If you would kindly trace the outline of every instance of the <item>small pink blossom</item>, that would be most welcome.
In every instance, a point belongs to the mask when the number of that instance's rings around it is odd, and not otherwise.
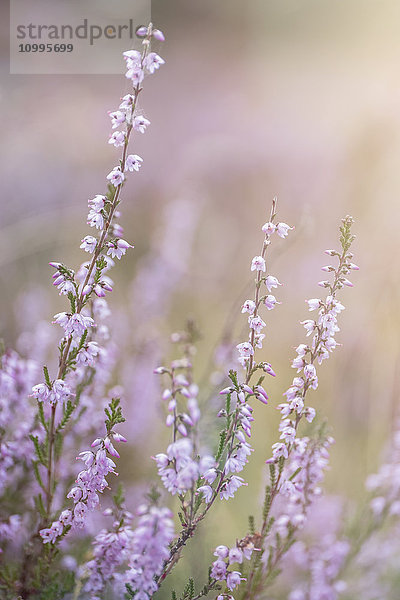
[[[260,271],[265,272],[266,270],[266,266],[265,259],[261,256],[255,256],[252,260],[251,267],[251,271]]]

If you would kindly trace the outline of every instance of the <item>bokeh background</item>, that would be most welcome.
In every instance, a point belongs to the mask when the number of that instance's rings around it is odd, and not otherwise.
[[[400,4],[394,0],[349,0],[340,3],[323,0],[219,0],[152,0],[153,22],[165,32],[167,40],[160,52],[167,64],[146,82],[140,103],[152,126],[134,141],[134,151],[145,158],[141,172],[130,179],[124,190],[123,219],[126,239],[135,242],[135,250],[112,271],[117,291],[108,298],[116,319],[115,339],[125,357],[120,374],[134,443],[124,455],[123,474],[134,488],[143,492],[156,471],[149,455],[161,450],[167,442],[151,363],[168,354],[167,336],[193,317],[202,335],[194,368],[199,381],[206,381],[215,348],[225,334],[237,344],[245,323],[239,309],[251,286],[250,259],[259,252],[262,237],[260,226],[267,220],[272,196],[278,196],[278,217],[296,227],[287,240],[273,243],[271,270],[285,285],[277,293],[283,304],[267,315],[268,333],[262,356],[274,365],[279,377],[269,383],[271,407],[256,407],[255,453],[245,475],[252,485],[242,489],[234,501],[218,508],[202,532],[204,557],[187,553],[199,571],[208,563],[211,543],[229,543],[245,532],[247,513],[257,511],[265,475],[263,464],[276,437],[277,414],[273,409],[291,380],[290,357],[305,335],[298,321],[308,317],[304,299],[320,295],[321,266],[328,262],[323,250],[337,245],[339,220],[348,213],[355,217],[355,259],[361,270],[353,275],[354,289],[343,290],[344,311],[338,338],[343,345],[320,370],[320,387],[312,399],[321,417],[326,417],[336,440],[326,487],[329,493],[345,495],[352,502],[362,496],[365,476],[376,468],[397,412],[399,391],[400,123]],[[104,191],[105,176],[115,162],[115,149],[107,144],[110,127],[107,111],[117,108],[119,98],[129,91],[121,63],[121,76],[9,76],[7,3],[2,2],[1,160],[2,192],[0,199],[0,329],[6,344],[25,354],[33,353],[38,335],[52,336],[43,323],[65,305],[50,284],[49,260],[60,260],[75,268],[83,259],[79,244],[86,231],[87,198]]]

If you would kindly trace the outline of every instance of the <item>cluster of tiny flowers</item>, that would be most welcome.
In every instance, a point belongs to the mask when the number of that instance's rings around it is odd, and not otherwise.
[[[350,549],[348,542],[336,540],[334,535],[324,535],[318,544],[308,549],[303,542],[297,542],[292,549],[291,558],[304,572],[308,574],[309,581],[294,586],[288,596],[288,600],[336,600],[346,589],[346,584],[343,580],[337,579],[339,574]]]
[[[29,396],[36,398],[39,402],[43,402],[47,403],[52,406],[55,406],[58,402],[62,403],[64,402],[74,395],[71,391],[68,386],[62,379],[57,379],[49,385],[45,383],[35,385],[32,389],[32,394]]]
[[[129,559],[132,549],[133,533],[130,523],[132,519],[132,515],[125,510],[122,515],[118,514],[113,524],[113,530],[109,531],[106,529],[101,530],[95,538],[93,542],[93,559],[86,563],[84,575],[88,578],[84,586],[84,591],[89,594],[90,600],[101,600],[106,585],[118,576],[118,568]],[[106,516],[114,516],[112,509],[106,509],[103,514]]]
[[[314,440],[307,437],[295,439],[289,459],[282,473],[282,483],[279,489],[280,498],[283,511],[274,523],[274,527],[281,537],[289,535],[290,530],[301,528],[305,523],[308,510],[314,500],[320,496],[321,492],[319,484],[324,479],[324,472],[329,466],[329,454],[328,450],[334,441],[331,437]]]
[[[136,527],[133,532],[131,547],[131,553],[129,561],[129,568],[124,575],[125,582],[133,592],[135,600],[149,600],[157,590],[158,586],[154,579],[162,573],[164,561],[169,557],[169,545],[174,537],[174,527],[171,510],[164,508],[154,506],[150,507],[144,505],[138,508],[139,519]]]
[[[254,353],[256,348],[262,348],[262,344],[265,337],[263,330],[267,325],[260,316],[258,312],[260,304],[263,304],[268,310],[272,310],[278,302],[275,297],[271,292],[281,284],[275,276],[271,275],[265,275],[267,269],[265,257],[266,250],[270,242],[270,236],[275,232],[284,239],[292,228],[285,223],[276,223],[268,222],[263,225],[262,230],[265,236],[261,255],[256,256],[252,259],[251,266],[251,271],[255,271],[257,275],[256,284],[256,292],[254,300],[249,299],[245,301],[242,307],[242,313],[248,313],[248,320],[250,331],[248,340],[237,345],[239,356],[238,360],[243,367],[247,368],[248,364],[253,362]],[[268,293],[260,298],[260,287],[263,282]]]
[[[233,570],[229,568],[235,564],[242,564],[244,559],[250,560],[255,545],[251,542],[244,545],[240,544],[230,549],[227,546],[221,545],[216,548],[214,554],[217,558],[212,564],[212,568],[210,574],[212,578],[218,581],[225,581],[227,588],[231,591],[240,585],[241,581],[245,580],[239,570]],[[218,595],[218,599],[229,598],[226,594]]]
[[[305,405],[305,397],[309,389],[317,390],[318,384],[318,378],[315,363],[321,364],[323,360],[329,358],[330,354],[338,344],[334,337],[338,331],[337,318],[344,307],[336,298],[336,290],[351,283],[343,276],[351,269],[358,269],[358,267],[349,261],[353,254],[347,253],[341,258],[338,252],[329,249],[327,253],[331,256],[337,256],[341,259],[337,269],[331,266],[323,267],[324,270],[334,273],[335,279],[332,285],[326,281],[318,283],[330,289],[325,300],[314,298],[306,301],[310,311],[318,310],[318,316],[316,320],[308,319],[302,322],[308,336],[314,335],[310,344],[300,344],[296,349],[297,356],[292,362],[292,367],[297,370],[297,374],[294,378],[291,385],[284,393],[287,401],[277,406],[281,414],[281,423],[279,428],[281,441],[273,445],[273,457],[266,462],[276,462],[282,457],[286,460],[295,441],[298,424],[303,417],[311,424],[316,413],[314,408]]]
[[[127,94],[123,99],[118,109],[109,113],[113,130],[108,142],[116,147],[126,147],[128,135],[131,129],[138,132],[143,133],[150,124],[149,120],[142,115],[135,114],[137,96],[142,82],[146,73],[153,74],[165,61],[155,52],[148,53],[149,41],[151,37],[164,42],[164,36],[162,32],[149,26],[149,28],[143,28],[143,36],[138,32],[139,37],[143,37],[144,51],[130,50],[123,53],[127,68],[126,77],[131,80],[135,89],[134,94]],[[107,178],[114,187],[120,186],[124,180],[126,171],[139,171],[143,161],[141,157],[135,154],[128,155],[124,153],[125,161],[122,167],[116,165],[108,175]],[[119,258],[120,253],[124,254],[128,246],[123,246],[127,243],[122,240],[123,244],[108,247],[113,248]],[[116,130],[121,126],[126,126],[126,131]]]
[[[41,529],[40,534],[44,543],[55,543],[56,539],[63,534],[67,527],[72,526],[79,528],[84,527],[88,511],[95,509],[99,504],[99,494],[108,486],[106,476],[110,473],[116,474],[114,461],[107,456],[107,452],[114,457],[120,457],[114,447],[113,442],[127,441],[122,435],[115,433],[111,433],[104,439],[98,438],[92,443],[92,447],[98,449],[95,451],[85,451],[80,453],[77,459],[84,462],[86,469],[82,470],[78,475],[74,486],[66,496],[74,500],[74,510],[66,509],[61,513],[58,520],[53,522],[50,528]]]
[[[356,580],[349,574],[349,582],[343,581],[342,566],[351,549],[350,541],[341,536],[327,535],[309,549],[300,541],[293,546],[293,558],[307,576],[308,581],[297,585],[290,594],[289,600],[317,600],[322,597],[335,600],[347,589],[358,596],[368,598],[385,597],[384,590],[378,580],[382,578],[382,563],[386,572],[389,568],[390,561],[394,559],[397,566],[399,549],[397,541],[393,544],[395,539],[393,528],[389,529],[390,540],[382,534],[380,527],[386,517],[394,517],[397,523],[400,514],[400,429],[399,424],[393,434],[388,452],[388,460],[384,462],[377,473],[369,475],[366,481],[366,489],[374,495],[369,501],[371,516],[369,524],[369,534],[364,538],[363,543],[352,558],[357,564],[356,568],[363,568],[363,576]],[[364,530],[368,517],[364,513],[362,525]]]
[[[32,431],[34,427],[35,409],[26,400],[33,382],[37,376],[38,366],[33,360],[23,360],[15,351],[7,350],[0,358],[0,495],[10,486],[18,485],[20,478],[24,476],[24,465],[30,460],[32,451],[28,433]]]
[[[213,457],[209,455],[199,458],[194,457],[193,448],[193,442],[188,438],[179,438],[168,446],[166,453],[159,453],[154,458],[158,468],[158,472],[165,487],[172,495],[185,493],[195,484],[199,477],[205,477],[215,467],[215,461]]]
[[[191,344],[185,344],[185,354],[182,358],[172,361],[170,368],[162,367],[155,369],[155,374],[168,374],[169,384],[162,393],[162,399],[167,405],[166,425],[172,429],[173,442],[168,446],[166,453],[159,453],[154,458],[158,468],[158,472],[165,487],[172,495],[185,493],[194,487],[198,479],[207,475],[210,471],[215,470],[216,463],[214,457],[206,453],[200,453],[196,446],[196,427],[201,415],[197,399],[199,388],[191,380],[191,369],[190,354],[195,351]],[[172,341],[176,343],[181,343],[185,341],[185,334],[173,334]]]
[[[205,484],[198,488],[207,503],[212,502],[218,492],[221,499],[227,499],[232,498],[239,487],[247,485],[237,473],[241,472],[247,463],[253,449],[246,438],[250,438],[253,419],[253,407],[248,402],[253,396],[264,404],[268,404],[268,395],[260,381],[257,385],[249,386],[256,347],[261,349],[264,336],[262,330],[266,325],[258,313],[259,305],[267,302],[270,309],[276,304],[276,299],[271,296],[260,297],[260,290],[262,283],[266,283],[268,291],[279,284],[275,277],[270,276],[263,278],[262,273],[266,271],[265,254],[270,241],[270,236],[274,231],[278,231],[278,225],[268,222],[262,228],[265,235],[263,243],[262,254],[253,259],[251,269],[257,271],[254,300],[246,300],[242,307],[242,313],[249,313],[248,319],[250,331],[249,336],[249,342],[243,342],[237,345],[240,364],[247,369],[247,375],[244,382],[239,382],[235,374],[235,378],[230,377],[233,385],[227,387],[221,390],[218,394],[228,397],[227,407],[231,405],[232,396],[237,401],[234,410],[228,414],[226,408],[219,411],[218,416],[226,418],[233,421],[233,428],[227,427],[230,432],[230,437],[224,441],[228,450],[221,466],[210,469],[204,476]],[[276,375],[269,363],[264,362],[256,365],[271,377]],[[215,490],[210,486],[217,480]],[[279,231],[281,236],[283,230],[280,226]],[[286,233],[290,227],[279,223],[287,228]]]

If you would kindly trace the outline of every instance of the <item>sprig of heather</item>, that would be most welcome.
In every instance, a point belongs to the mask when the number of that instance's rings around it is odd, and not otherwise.
[[[152,37],[162,41],[164,36],[150,24],[147,28],[139,30],[138,35],[143,38],[143,52],[133,50],[123,53],[127,66],[126,77],[133,82],[133,92],[125,96],[118,110],[110,113],[113,129],[124,127],[111,135],[109,142],[116,147],[122,147],[122,155],[118,165],[108,174],[109,188],[107,195],[96,195],[89,203],[88,225],[99,230],[99,237],[87,236],[82,240],[81,248],[92,255],[91,260],[83,265],[84,277],[79,280],[73,270],[58,262],[49,263],[55,268],[53,279],[61,294],[67,295],[70,303],[70,311],[56,314],[53,320],[65,330],[59,348],[59,367],[57,377],[51,381],[48,371],[44,369],[45,381],[33,387],[32,395],[38,400],[39,418],[45,433],[45,440],[36,439],[35,446],[39,461],[46,471],[45,482],[38,480],[45,495],[45,506],[39,494],[37,503],[41,506],[42,525],[50,519],[55,482],[55,448],[58,436],[62,436],[62,430],[58,431],[56,421],[58,411],[56,406],[62,406],[61,420],[70,419],[75,408],[74,393],[65,380],[68,374],[76,369],[77,365],[83,363],[93,364],[98,353],[98,347],[90,338],[90,331],[95,325],[94,319],[87,312],[94,297],[104,297],[112,288],[112,283],[106,273],[113,264],[113,258],[120,259],[132,245],[122,239],[123,229],[113,221],[119,214],[117,210],[121,200],[121,191],[128,171],[139,170],[142,159],[136,155],[128,155],[128,144],[133,131],[143,133],[150,122],[137,112],[137,102],[145,72],[152,74],[164,61],[155,53],[149,51]],[[43,405],[48,405],[50,414],[48,418]]]
[[[126,442],[125,438],[120,434],[114,431],[115,426],[125,421],[122,412],[119,399],[113,399],[105,410],[106,418],[105,423],[106,433],[104,437],[95,439],[91,445],[95,450],[82,451],[78,456],[76,460],[82,460],[86,468],[79,473],[74,485],[66,496],[74,501],[74,510],[67,509],[62,512],[57,520],[53,522],[50,528],[42,528],[39,533],[44,543],[55,544],[57,540],[66,534],[72,527],[83,528],[89,511],[93,510],[100,504],[99,495],[109,486],[106,477],[111,473],[117,475],[114,461],[108,456],[120,457],[113,443],[118,442]]]
[[[400,522],[400,423],[397,423],[387,450],[387,457],[377,472],[368,476],[365,483],[367,497],[366,501],[350,524],[337,534],[336,538],[328,538],[329,548],[323,547],[324,539],[307,550],[308,559],[304,567],[306,579],[295,585],[288,600],[311,600],[317,593],[329,595],[332,600],[337,600],[342,592],[347,592],[350,597],[353,593],[358,596],[365,594],[364,581],[370,588],[372,583],[375,595],[379,569],[379,560],[382,552],[379,548],[380,544],[386,548],[384,561],[387,565],[393,534],[393,525]],[[391,527],[388,531],[384,527],[390,523]],[[389,530],[390,540],[385,537]]]
[[[125,509],[122,488],[120,487],[116,495],[113,496],[114,506],[105,510],[102,515],[113,518],[112,526],[108,529],[102,529],[93,541],[93,558],[84,565],[81,578],[86,580],[83,587],[84,592],[88,594],[91,600],[101,600],[105,591],[108,586],[121,579],[118,569],[127,561],[132,552],[133,532],[131,526],[133,515]]]
[[[181,517],[182,529],[172,547],[162,573],[157,580],[159,586],[179,560],[182,550],[217,499],[226,500],[234,497],[236,491],[242,486],[248,484],[237,474],[243,470],[253,449],[245,437],[250,438],[253,419],[250,400],[253,396],[264,404],[268,404],[268,396],[263,386],[263,375],[250,387],[252,376],[259,370],[272,376],[276,376],[269,362],[255,362],[256,349],[262,348],[264,336],[262,330],[266,325],[259,313],[262,303],[270,311],[278,302],[270,292],[280,284],[277,278],[266,272],[266,254],[271,241],[271,235],[276,232],[280,237],[285,238],[291,227],[285,223],[274,223],[276,216],[276,199],[273,199],[269,221],[263,225],[264,239],[260,255],[254,257],[251,263],[251,271],[256,271],[254,300],[246,300],[242,307],[242,314],[248,314],[249,332],[249,342],[243,342],[237,345],[239,363],[244,368],[245,374],[242,381],[236,371],[231,370],[229,374],[231,385],[221,390],[220,394],[226,397],[225,407],[217,416],[226,418],[226,427],[220,434],[220,440],[215,457],[198,455],[194,467],[191,457],[193,447],[183,428],[176,425],[176,414],[167,416],[167,425],[174,425],[173,443],[169,447],[166,453],[155,456],[164,483],[171,493],[175,493],[175,489],[169,485],[171,477],[175,486],[175,479],[182,477],[186,480],[183,486],[184,495],[181,499]],[[175,386],[164,391],[164,398],[168,400],[170,410],[175,411]],[[167,373],[173,379],[172,371],[160,366],[157,373]],[[183,382],[183,396],[190,397],[190,392]],[[262,295],[262,284],[266,286],[266,294]],[[188,503],[185,494],[189,489],[190,494]]]
[[[159,587],[157,580],[163,570],[163,566],[169,555],[169,546],[175,536],[172,512],[167,508],[161,508],[156,506],[142,505],[138,510],[139,517],[137,525],[133,533],[132,546],[132,552],[129,562],[129,568],[124,575],[124,579],[127,591],[127,598],[133,598],[137,600],[150,600]]]
[[[353,219],[348,216],[343,219],[340,234],[341,252],[334,250],[326,250],[327,255],[338,258],[338,266],[327,265],[321,269],[333,275],[333,282],[320,281],[318,285],[328,291],[326,299],[314,298],[307,301],[310,311],[319,310],[318,318],[314,320],[308,319],[302,322],[307,332],[307,336],[314,334],[311,344],[300,344],[296,350],[297,356],[291,364],[298,372],[285,394],[287,401],[278,406],[282,416],[279,428],[281,441],[272,446],[273,456],[265,462],[269,465],[270,483],[266,489],[262,522],[260,532],[260,553],[255,556],[251,563],[243,598],[256,598],[260,590],[276,568],[279,561],[289,548],[293,538],[292,532],[304,522],[304,514],[285,515],[285,526],[289,532],[286,545],[279,544],[280,549],[270,548],[267,563],[267,574],[263,573],[262,555],[265,542],[273,527],[274,521],[271,511],[278,497],[294,496],[294,505],[296,506],[297,485],[302,490],[302,484],[304,466],[299,458],[315,443],[307,437],[296,438],[300,422],[304,419],[311,423],[315,417],[315,409],[306,405],[306,398],[309,390],[318,388],[318,380],[315,363],[321,364],[338,344],[335,339],[335,335],[338,330],[337,317],[345,307],[337,300],[337,292],[345,286],[353,285],[347,278],[350,271],[359,269],[352,261],[353,255],[349,249],[355,237],[350,233]],[[325,460],[323,454],[317,459],[317,464]],[[321,445],[326,452],[327,446]],[[333,441],[328,439],[328,445]]]

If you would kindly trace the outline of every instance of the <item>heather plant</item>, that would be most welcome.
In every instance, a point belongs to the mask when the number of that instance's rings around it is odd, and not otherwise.
[[[89,200],[87,223],[97,235],[86,235],[79,246],[90,258],[75,271],[60,262],[51,262],[53,284],[68,302],[67,309],[54,315],[53,324],[63,330],[58,346],[58,368],[54,373],[9,349],[1,350],[0,377],[0,590],[2,599],[148,599],[195,600],[206,597],[222,600],[251,600],[274,597],[295,600],[332,600],[351,597],[352,590],[366,598],[391,597],[384,568],[374,570],[380,582],[365,589],[366,573],[372,574],[370,544],[387,547],[388,526],[400,515],[399,434],[395,433],[389,458],[377,475],[368,477],[369,502],[351,523],[338,528],[336,533],[311,543],[305,533],[315,517],[333,440],[329,427],[309,403],[310,394],[318,388],[319,367],[337,347],[338,319],[344,308],[341,296],[344,287],[352,287],[350,273],[358,268],[352,261],[352,217],[345,216],[340,227],[340,249],[325,251],[333,262],[321,268],[331,278],[319,282],[324,297],[307,299],[307,307],[315,316],[302,321],[308,339],[297,346],[292,366],[296,373],[281,402],[269,397],[268,385],[276,370],[263,354],[268,317],[278,311],[280,280],[271,272],[269,248],[273,242],[278,248],[294,228],[277,218],[277,200],[273,199],[259,252],[249,263],[254,280],[252,293],[236,310],[246,324],[246,336],[232,345],[228,336],[221,340],[216,354],[211,352],[204,384],[196,375],[196,347],[201,336],[195,323],[189,319],[184,330],[170,336],[174,355],[151,366],[161,386],[160,409],[163,413],[168,442],[163,448],[160,435],[154,440],[153,473],[147,484],[147,493],[130,493],[129,485],[116,484],[120,446],[139,429],[150,432],[152,424],[142,413],[149,409],[148,391],[128,405],[114,375],[127,374],[139,396],[147,384],[149,364],[167,352],[156,336],[137,364],[124,363],[124,354],[108,330],[119,323],[104,298],[114,289],[109,270],[134,246],[125,240],[119,222],[123,185],[129,173],[138,171],[144,159],[127,151],[132,134],[143,133],[150,124],[138,104],[146,75],[151,75],[165,62],[151,47],[165,40],[163,33],[151,25],[137,29],[143,51],[125,51],[126,76],[133,88],[111,115],[110,145],[121,149],[120,159],[107,176],[108,190]],[[200,547],[198,534],[216,505],[230,501],[245,486],[255,486],[244,470],[255,450],[252,443],[255,402],[268,412],[274,404],[281,417],[272,445],[272,457],[266,448],[266,486],[259,516],[238,517],[235,544],[223,529],[216,549]],[[174,214],[166,225],[165,243],[140,269],[132,287],[135,296],[132,335],[137,345],[148,345],[153,311],[160,302],[165,307],[172,289],[187,267],[178,262],[168,271],[168,253],[174,241],[178,257],[190,243],[192,223],[179,230]],[[208,556],[210,568],[199,581],[180,566],[187,544],[197,545],[198,551]],[[165,583],[181,568],[182,589],[170,591]],[[47,355],[49,338],[44,336],[41,349],[34,345],[36,357]],[[391,558],[399,556],[399,544],[390,544]],[[283,596],[276,585],[284,569]],[[127,437],[121,434],[127,415]],[[129,328],[125,315],[119,327]]]

